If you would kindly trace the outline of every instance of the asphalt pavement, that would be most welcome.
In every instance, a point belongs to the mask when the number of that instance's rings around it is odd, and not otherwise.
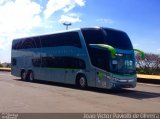
[[[31,113],[74,113],[105,112],[105,113],[110,112],[128,112],[141,113],[139,112],[148,113],[155,112],[160,113],[160,85],[138,83],[137,87],[132,89],[114,90],[107,90],[94,88],[90,88],[86,90],[80,90],[71,85],[37,81],[33,83],[22,81],[18,78],[11,75],[10,72],[0,72],[0,112]]]

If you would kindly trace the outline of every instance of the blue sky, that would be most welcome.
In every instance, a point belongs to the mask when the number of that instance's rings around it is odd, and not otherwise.
[[[109,27],[122,30],[126,32],[129,36],[132,42],[134,47],[141,49],[146,52],[157,53],[155,54],[160,54],[160,12],[159,14],[160,8],[160,0],[0,0],[0,35],[1,33],[0,40],[0,62],[10,62],[11,52],[11,43],[14,38],[30,36],[42,34],[52,33],[58,31],[65,30],[65,28],[61,23],[65,21],[72,22],[70,29],[75,28],[81,27],[98,26]]]

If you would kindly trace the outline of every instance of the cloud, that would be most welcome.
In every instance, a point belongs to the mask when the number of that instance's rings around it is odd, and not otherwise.
[[[159,51],[160,51],[160,49],[156,49]]]
[[[7,2],[9,0],[0,0],[0,5],[1,5]]]
[[[86,1],[84,0],[75,0],[75,4],[76,3],[80,6],[84,6]]]
[[[63,15],[61,16],[59,20],[60,23],[68,22],[71,23],[81,22],[81,18],[80,20],[79,16],[75,15],[77,14],[71,13],[73,14]]]
[[[41,33],[43,32],[48,33],[52,28],[52,33],[53,31],[53,27],[57,27],[52,25],[57,23],[57,19],[50,19],[49,17],[58,11],[62,11],[59,16],[60,16],[59,22],[67,21],[73,23],[77,22],[81,22],[80,16],[74,13],[69,14],[68,12],[72,10],[73,8],[78,7],[76,6],[81,7],[85,5],[85,0],[47,0],[47,4],[42,4],[40,1],[42,0],[37,0],[40,2],[38,2],[34,0],[0,0],[0,35],[1,33],[0,40],[0,60],[5,62],[6,58],[2,55],[2,52],[8,55],[5,56],[8,56],[8,60],[6,61],[10,61],[11,44],[12,39],[20,37],[24,37],[32,35],[36,35]]]
[[[96,21],[101,22],[108,24],[113,24],[115,22],[113,20],[104,18],[99,18],[101,19],[97,19]]]
[[[46,8],[44,12],[44,15],[47,20],[52,14],[53,14],[57,11],[61,10],[66,13],[67,12],[68,12],[77,6],[77,5],[82,7],[83,6],[85,5],[85,0],[49,0],[46,6]]]
[[[31,30],[31,29],[40,25],[41,23],[41,19],[39,14],[41,13],[41,9],[40,5],[35,2],[34,2],[31,0],[0,0],[0,35],[1,33],[0,40],[0,50],[9,55],[8,57],[9,57],[8,59],[10,59],[10,52],[9,54],[11,47],[11,43],[12,39],[18,37],[27,36]],[[3,57],[1,57],[2,62],[3,61]]]
[[[18,30],[22,30],[23,29],[28,30],[32,29],[32,27],[39,25],[39,24],[41,20],[39,14],[41,11],[40,7],[37,3],[33,2],[30,1],[32,0],[16,0],[15,2],[11,1],[7,2],[2,6],[1,4],[0,9],[0,33],[5,32],[10,33],[8,32],[12,33]]]

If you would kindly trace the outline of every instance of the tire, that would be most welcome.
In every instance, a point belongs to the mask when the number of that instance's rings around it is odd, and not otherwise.
[[[87,80],[85,76],[83,75],[79,75],[77,78],[77,84],[80,89],[86,89],[87,87]]]
[[[25,71],[22,71],[21,74],[21,80],[25,81],[27,76]]]
[[[34,80],[34,75],[32,71],[30,71],[28,75],[28,81],[33,82]]]

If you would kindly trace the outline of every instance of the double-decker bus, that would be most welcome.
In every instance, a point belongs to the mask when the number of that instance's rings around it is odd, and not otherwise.
[[[70,84],[74,84],[82,88],[86,88],[87,86],[94,87],[110,89],[117,88],[135,88],[137,80],[136,75],[135,60],[135,56],[133,47],[131,42],[127,34],[122,31],[109,28],[97,27],[92,27],[90,28],[81,28],[67,31],[44,35],[22,38],[15,39],[12,43],[11,62],[11,74],[15,76],[19,77],[23,80],[33,81],[34,80],[41,80],[57,82]]]

